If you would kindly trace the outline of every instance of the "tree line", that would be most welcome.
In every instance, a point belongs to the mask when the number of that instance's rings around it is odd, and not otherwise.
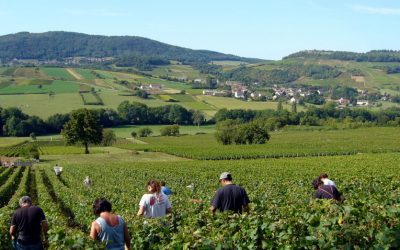
[[[263,119],[263,123],[267,126],[268,131],[276,130],[288,125],[309,125],[313,126],[324,125],[331,125],[335,127],[346,126],[354,128],[354,127],[367,126],[400,126],[400,108],[394,107],[376,111],[359,108],[352,109],[348,108],[341,109],[337,109],[335,103],[328,103],[321,107],[309,107],[307,111],[297,112],[291,112],[282,109],[278,110],[252,110],[232,109],[234,110],[221,109],[214,115],[214,120],[216,123],[227,120],[238,120],[243,123],[249,122],[258,119]]]
[[[348,61],[353,60],[351,61],[368,62],[400,62],[400,51],[392,50],[373,50],[365,53],[361,53],[341,51],[335,51],[313,50],[309,50],[305,51],[301,51],[290,55],[283,59],[294,58],[303,58],[322,59],[341,60]]]
[[[113,127],[121,125],[141,125],[160,124],[171,125],[175,124],[184,125],[193,125],[212,124],[228,120],[237,120],[243,123],[252,121],[261,118],[265,127],[269,131],[279,129],[287,125],[325,125],[342,126],[346,123],[349,127],[368,126],[400,126],[400,108],[393,107],[382,110],[370,110],[359,108],[350,109],[350,108],[339,109],[332,103],[328,103],[321,107],[309,107],[307,111],[297,112],[297,109],[292,109],[292,112],[282,109],[274,110],[266,110],[220,109],[211,120],[206,121],[204,114],[198,110],[188,110],[179,105],[169,105],[157,107],[149,107],[143,103],[123,101],[116,110],[110,109],[95,109],[93,110],[98,118],[100,125],[105,128]],[[32,133],[39,135],[56,133],[60,133],[66,123],[71,119],[70,114],[55,114],[44,120],[36,116],[30,116],[22,112],[19,108],[11,107],[2,109],[0,106],[0,136],[28,136]]]
[[[143,103],[123,101],[116,110],[110,109],[94,109],[93,112],[95,112],[101,126],[107,128],[122,125],[134,125],[157,124],[200,125],[206,122],[204,115],[201,111],[195,110],[188,110],[179,105],[169,105],[158,107],[149,107]],[[64,126],[70,119],[70,113],[66,114],[55,114],[44,120],[36,116],[30,116],[22,112],[19,108],[11,107],[2,109],[0,106],[0,136],[29,136],[32,132],[36,135],[41,135],[55,133],[60,133]]]

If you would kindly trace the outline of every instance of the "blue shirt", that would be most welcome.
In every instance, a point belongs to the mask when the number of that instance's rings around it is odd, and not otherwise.
[[[168,196],[172,194],[172,192],[168,187],[162,186],[161,188],[161,192]]]
[[[124,229],[125,223],[123,219],[119,216],[118,215],[119,224],[114,227],[111,226],[107,224],[107,223],[104,219],[100,217],[96,219],[96,222],[100,225],[101,231],[98,235],[99,240],[102,242],[106,242],[106,249],[109,250],[124,250],[125,248]]]

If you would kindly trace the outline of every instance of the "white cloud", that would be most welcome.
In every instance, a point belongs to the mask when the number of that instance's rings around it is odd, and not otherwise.
[[[108,9],[68,9],[70,10],[65,10],[65,13],[72,15],[81,16],[85,16],[104,17],[117,17],[126,16],[126,13],[119,12],[107,10]]]
[[[372,14],[391,15],[400,15],[400,8],[396,8],[380,7],[374,7],[359,5],[353,5],[352,8],[354,10],[360,12]]]

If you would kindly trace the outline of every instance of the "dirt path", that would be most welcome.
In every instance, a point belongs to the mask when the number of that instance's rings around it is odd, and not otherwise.
[[[84,78],[79,74],[72,69],[70,68],[66,68],[66,71],[78,80],[83,80]]]

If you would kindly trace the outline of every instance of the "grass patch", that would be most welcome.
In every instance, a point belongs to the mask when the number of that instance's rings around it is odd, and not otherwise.
[[[138,132],[138,130],[144,127],[148,127],[153,130],[153,135],[157,136],[160,135],[160,129],[168,125],[145,125],[141,126],[137,125],[127,125],[125,126],[120,126],[112,129],[118,137],[123,138],[130,138],[131,136],[131,132],[134,131]],[[215,131],[215,126],[213,125],[209,125],[205,126],[199,126],[201,127],[193,126],[179,126],[180,133],[183,134],[187,134],[194,135],[197,133],[214,133]]]
[[[57,68],[45,67],[40,69],[47,75],[52,78],[62,80],[75,80],[75,78],[63,68]]]

